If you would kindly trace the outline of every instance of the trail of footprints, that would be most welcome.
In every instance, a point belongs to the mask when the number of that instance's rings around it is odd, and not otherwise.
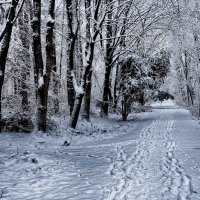
[[[116,148],[117,158],[111,165],[109,173],[112,176],[117,180],[117,184],[110,190],[105,191],[102,199],[111,200],[130,200],[134,199],[139,200],[189,200],[192,194],[192,187],[190,178],[179,164],[178,160],[174,157],[175,141],[171,140],[170,132],[173,127],[173,121],[171,116],[164,116],[154,120],[147,128],[143,130],[137,143],[137,148],[135,153],[128,157],[121,146]]]

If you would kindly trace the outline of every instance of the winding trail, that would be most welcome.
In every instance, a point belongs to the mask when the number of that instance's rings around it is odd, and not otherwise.
[[[172,103],[171,105],[154,105],[151,112],[136,114],[126,122],[110,119],[103,119],[97,118],[99,125],[109,129],[110,126],[113,131],[103,132],[97,132],[97,138],[89,137],[75,138],[69,147],[64,146],[65,137],[58,136],[46,137],[34,137],[24,134],[19,135],[15,134],[0,134],[0,199],[13,200],[200,200],[200,160],[199,156],[200,148],[200,136],[199,132],[200,128],[198,123],[194,121],[188,111],[178,107]]]
[[[170,135],[173,128],[174,121],[172,115],[165,112],[159,112],[161,113],[148,127],[144,128],[137,143],[136,152],[128,157],[121,146],[116,147],[117,159],[111,164],[109,174],[119,181],[109,192],[107,189],[105,199],[110,200],[126,200],[130,199],[147,200],[185,200],[190,199],[192,192],[191,180],[179,163],[174,154],[174,150],[177,145]]]

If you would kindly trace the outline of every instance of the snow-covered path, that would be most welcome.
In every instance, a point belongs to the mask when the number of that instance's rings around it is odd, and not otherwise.
[[[189,199],[193,191],[192,190],[191,182],[190,178],[179,164],[178,161],[174,155],[175,141],[171,137],[171,132],[173,128],[174,121],[171,114],[172,113],[160,112],[159,116],[148,126],[141,132],[140,138],[137,142],[136,152],[128,157],[126,155],[122,148],[117,148],[118,156],[116,162],[112,164],[110,174],[115,176],[115,178],[119,180],[117,185],[111,191],[107,199],[113,199],[120,200],[125,199],[158,200],[173,199],[182,200]]]
[[[139,114],[138,118],[127,122],[115,121],[101,121],[102,124],[113,127],[113,132],[92,139],[83,137],[81,141],[74,139],[69,147],[63,146],[64,137],[34,137],[27,135],[0,135],[0,198],[8,200],[84,200],[188,200],[186,199],[196,200],[200,199],[200,127],[197,121],[192,120],[191,116],[188,111],[181,109],[176,106],[170,104],[168,105],[153,105],[153,112],[143,113]]]

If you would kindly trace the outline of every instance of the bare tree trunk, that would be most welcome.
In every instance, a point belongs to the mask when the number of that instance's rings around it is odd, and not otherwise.
[[[57,75],[56,56],[56,52],[54,27],[55,27],[55,0],[51,0],[49,1],[48,16],[49,20],[47,22],[46,41],[46,73],[44,76],[44,98],[45,96],[44,103],[46,108],[46,112],[45,115],[47,114],[47,109],[48,95],[49,85],[51,77],[52,72],[53,70],[53,90],[55,95],[56,93],[56,98],[54,102],[55,110],[55,112],[58,112],[59,108],[58,93],[58,79]],[[46,121],[46,117],[45,116],[45,121]]]
[[[113,58],[113,44],[112,46],[113,40],[111,39],[107,39],[106,43],[106,47],[105,64],[105,75],[104,82],[103,95],[102,112],[101,114],[106,117],[108,116],[109,101],[110,87],[111,83],[110,82],[110,78],[112,66]],[[112,1],[110,0],[107,2],[107,6],[109,6],[108,20],[106,30],[106,37],[108,38],[112,38],[113,35],[112,22],[113,13],[112,8]]]
[[[84,94],[82,93],[78,93],[80,94],[76,94],[74,106],[70,121],[70,127],[72,128],[76,128],[77,123],[80,111],[83,98]]]
[[[82,92],[76,92],[76,94],[74,106],[70,121],[70,127],[75,128],[76,128],[77,123],[80,111],[81,106],[85,91],[86,91],[87,83],[87,78],[89,74],[92,67],[92,65],[94,54],[94,42],[91,42],[90,45],[88,54],[90,55],[88,60],[87,61],[87,65],[86,65],[84,70],[82,79],[81,84],[81,88]],[[75,77],[76,76],[72,76],[74,80]],[[96,39],[96,38],[97,37],[93,38]]]
[[[46,66],[47,74],[50,76],[52,70],[52,80],[54,97],[53,101],[54,105],[54,112],[57,113],[59,112],[59,97],[58,99],[59,91],[59,79],[57,71],[56,53],[55,36],[54,30],[55,26],[55,12],[54,14],[55,6],[55,0],[51,0],[50,2],[49,9],[49,13],[48,13],[51,18],[52,19],[47,22],[47,27],[46,46],[46,54],[47,52],[46,61]],[[45,84],[49,85],[49,83],[47,83]],[[48,87],[50,86],[46,86]]]
[[[2,92],[4,80],[5,73],[5,69],[8,52],[10,44],[10,42],[13,26],[13,22],[15,18],[16,10],[16,8],[19,2],[19,0],[12,0],[11,5],[7,18],[7,23],[6,21],[7,26],[6,26],[7,28],[5,33],[0,41],[2,44],[0,50],[0,133],[2,130]]]
[[[24,113],[28,111],[29,111],[29,100],[28,102],[29,92],[28,93],[29,88],[27,82],[29,79],[30,78],[31,60],[29,52],[30,44],[30,40],[29,35],[30,37],[29,24],[29,17],[27,13],[28,12],[29,12],[28,4],[26,2],[24,8],[22,11],[19,16],[19,21],[18,19],[19,25],[19,37],[24,50],[23,55],[20,52],[20,58],[22,61],[22,69],[21,74],[22,78],[21,85],[21,89],[20,93],[22,98],[21,106],[22,104],[22,110]]]
[[[63,0],[63,7],[62,12],[63,10],[62,16],[62,20],[61,35],[62,33],[61,40],[61,48],[60,57],[59,70],[59,74],[60,82],[59,89],[61,86],[62,70],[63,55],[64,45],[64,31],[65,23],[64,25],[65,19],[65,3]]]
[[[83,117],[87,120],[89,121],[90,119],[90,110],[91,100],[91,96],[92,80],[92,71],[89,72],[91,73],[89,73],[87,78],[87,82],[84,98],[84,102],[83,113]]]
[[[83,115],[82,114],[83,118],[84,118],[89,121],[90,119],[90,110],[91,98],[92,80],[92,68],[89,74],[88,73],[87,82],[84,98]],[[90,27],[91,23],[90,24],[91,12],[91,0],[85,0],[85,5],[86,23],[86,49],[85,56],[87,56],[89,48],[89,41],[91,37],[90,31]]]
[[[73,1],[71,0],[66,0],[67,21],[68,23],[68,41],[67,60],[67,83],[68,99],[68,103],[70,110],[70,115],[71,115],[73,110],[75,98],[75,91],[73,85],[73,78],[71,75],[71,71],[74,70],[74,56],[75,44],[77,39],[78,27],[78,23],[75,31],[74,30],[74,24]]]
[[[64,11],[65,7],[64,9],[65,6],[63,2],[63,11],[62,16],[63,14],[62,18],[62,22],[61,35],[62,33],[61,40],[61,45],[60,60],[60,72],[59,73],[60,77],[60,81],[62,77],[61,78],[62,72],[62,67],[63,55],[63,51],[64,47],[63,49],[64,39],[64,25],[65,15]]]
[[[104,86],[103,93],[102,112],[102,116],[106,117],[108,116],[109,106],[109,102],[110,104],[113,100],[111,89],[111,75],[113,64],[116,60],[114,57],[115,52],[118,46],[125,46],[125,37],[114,37],[118,34],[122,36],[124,34],[127,27],[127,17],[131,7],[132,2],[131,1],[124,5],[125,6],[123,9],[124,12],[121,12],[121,11],[114,16],[112,0],[108,0],[107,3],[108,8],[109,8],[106,31],[106,35],[107,39],[106,44],[105,67],[105,73]],[[120,16],[121,15],[123,16],[123,20],[122,25],[117,23],[116,21],[119,20]],[[118,0],[118,5],[119,5],[124,1]],[[121,10],[120,6],[119,7]]]
[[[1,4],[0,5],[0,23],[2,26],[5,16],[5,10]]]
[[[36,84],[37,104],[36,123],[36,130],[41,131],[45,132],[46,130],[46,115],[47,111],[46,102],[44,80],[44,76],[43,72],[44,68],[42,52],[41,39],[41,0],[33,0],[33,18],[32,22],[33,36],[33,52],[34,56],[35,72],[35,79],[37,86]]]
[[[56,63],[55,55],[54,30],[53,31],[54,27],[55,12],[54,14],[55,6],[55,0],[50,0],[49,2],[48,15],[49,15],[47,23],[46,42],[46,71],[44,75],[44,68],[42,52],[41,37],[41,0],[34,0],[33,3],[33,8],[34,12],[32,24],[33,34],[33,49],[34,53],[35,69],[35,74],[37,85],[36,94],[37,92],[37,110],[36,123],[36,127],[38,131],[46,132],[47,105],[48,93],[48,92],[51,75],[52,70]]]
[[[110,97],[111,91],[110,92],[111,88],[110,90],[111,83],[110,78],[112,67],[112,58],[108,58],[106,62],[105,75],[104,83],[103,96],[102,111],[103,111],[102,116],[107,117],[108,115],[109,106],[109,102],[111,101]]]
[[[124,96],[122,102],[122,117],[123,121],[127,121],[127,118],[130,111],[130,105],[131,107],[130,98],[128,96]]]
[[[141,106],[144,106],[145,104],[145,98],[144,94],[145,96],[144,92],[145,91],[141,92],[141,97],[140,95],[139,102]]]
[[[118,102],[117,91],[118,79],[119,81],[118,77],[119,79],[119,64],[117,64],[116,73],[115,81],[114,86],[114,90],[113,101],[114,105],[113,106],[114,112],[116,112]]]
[[[87,84],[87,79],[90,72],[91,72],[94,55],[95,42],[98,35],[101,27],[106,15],[104,15],[104,16],[98,24],[99,11],[101,3],[101,0],[99,0],[95,2],[94,18],[93,33],[91,38],[90,39],[90,40],[87,52],[87,57],[85,58],[83,76],[82,75],[81,85],[79,89],[79,91],[76,91],[76,95],[75,102],[73,110],[70,121],[70,127],[75,128],[77,124],[78,119],[83,98],[84,94],[86,90]],[[73,78],[73,83],[75,86],[75,76],[71,74],[71,75]],[[77,87],[77,83],[76,85],[75,89]]]
[[[58,79],[59,77],[57,72],[57,68],[55,67],[54,66],[53,73],[53,92],[54,96],[53,98],[54,108],[54,112],[56,115],[59,111],[59,106],[60,108],[59,103],[59,79]]]
[[[195,34],[194,32],[194,39],[196,48],[196,52],[198,61],[197,68],[197,70],[200,62],[200,51],[199,42],[199,38],[198,34]],[[200,74],[198,71],[198,96],[197,94],[198,102],[198,116],[200,119]],[[197,3],[196,2],[196,7],[199,8],[199,4]],[[198,16],[197,17],[198,19]]]

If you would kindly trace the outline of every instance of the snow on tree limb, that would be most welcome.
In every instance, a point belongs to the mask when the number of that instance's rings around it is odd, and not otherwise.
[[[83,88],[80,86],[78,86],[75,75],[73,70],[71,70],[71,74],[74,88],[75,89],[76,95],[83,94],[84,94]]]

